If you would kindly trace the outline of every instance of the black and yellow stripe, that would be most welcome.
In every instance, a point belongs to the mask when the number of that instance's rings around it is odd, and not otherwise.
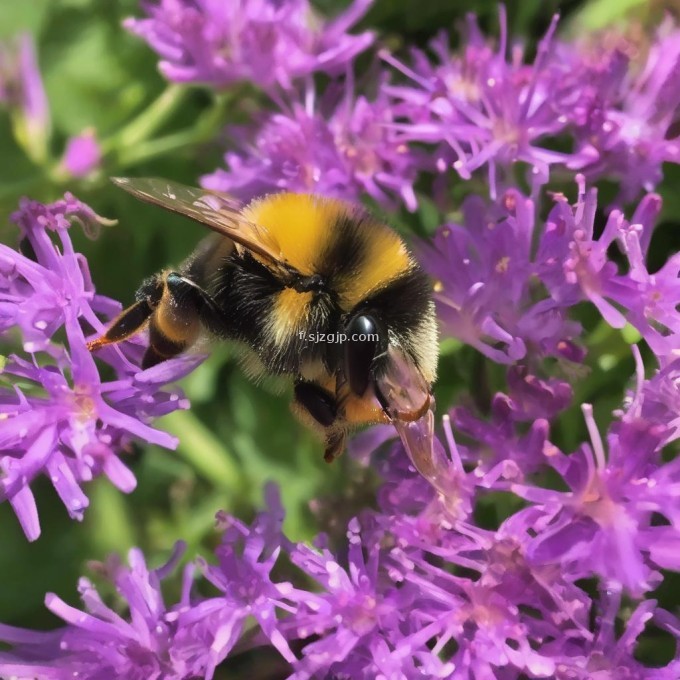
[[[144,281],[137,292],[137,301],[116,318],[103,336],[88,343],[91,350],[125,339],[148,325],[150,344],[141,365],[150,366],[189,349],[207,334],[240,342],[244,349],[244,366],[251,377],[267,374],[294,376],[296,386],[293,409],[305,423],[324,433],[327,461],[342,451],[348,430],[359,424],[401,419],[400,411],[390,410],[388,388],[396,356],[405,358],[404,382],[412,381],[426,409],[430,403],[429,388],[435,377],[438,352],[436,326],[431,283],[396,232],[359,207],[338,200],[303,194],[277,194],[254,201],[240,213],[226,200],[202,190],[154,179],[119,180],[119,184],[139,198],[203,223],[214,231],[176,271],[164,271]],[[371,328],[378,331],[379,341],[336,343],[310,341],[309,335],[347,333],[349,328]],[[414,417],[418,417],[421,400],[411,397]]]
[[[256,353],[267,371],[279,374],[303,374],[307,365],[320,363],[328,369],[337,363],[337,347],[326,343],[310,344],[299,333],[340,333],[346,320],[360,309],[378,309],[385,324],[411,355],[423,365],[426,379],[434,379],[436,356],[436,335],[431,304],[431,284],[396,232],[360,208],[338,200],[303,194],[283,193],[255,201],[244,212],[245,218],[265,228],[280,245],[282,256],[304,277],[294,289],[273,274],[262,259],[247,252],[241,255],[227,246],[217,245],[191,258],[187,268],[215,301],[220,311],[219,322],[210,329],[221,336],[240,340]]]

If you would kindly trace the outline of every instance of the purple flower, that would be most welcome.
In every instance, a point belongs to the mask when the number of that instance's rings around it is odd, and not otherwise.
[[[520,484],[509,484],[510,490],[536,505],[541,514],[533,514],[527,528],[538,532],[529,549],[530,560],[538,564],[559,564],[572,581],[596,573],[615,588],[625,588],[635,596],[639,596],[659,583],[660,576],[655,569],[655,563],[676,569],[680,568],[677,556],[667,562],[655,560],[655,552],[665,555],[664,541],[671,540],[675,546],[680,540],[678,520],[679,516],[670,500],[678,468],[677,461],[662,466],[660,456],[665,428],[646,421],[637,420],[613,424],[608,436],[609,455],[607,456],[589,405],[584,405],[583,410],[593,446],[583,444],[576,453],[566,457],[555,449],[548,458],[551,465],[562,477],[569,487],[567,492]],[[652,512],[665,516],[670,524],[660,532],[652,523]]]
[[[209,640],[206,644],[208,655],[206,678],[210,680],[218,664],[226,658],[240,638],[247,618],[253,617],[266,637],[288,662],[296,660],[277,622],[277,610],[290,613],[296,610],[290,599],[292,584],[272,582],[271,572],[280,554],[283,540],[281,529],[284,516],[277,488],[270,484],[265,491],[267,510],[260,513],[251,527],[224,513],[218,514],[218,526],[224,530],[222,542],[215,552],[219,563],[213,567],[201,560],[200,565],[207,580],[224,595],[205,600],[183,615],[182,622],[187,625],[200,625]]]
[[[341,71],[359,53],[366,49],[373,41],[373,34],[348,35],[347,31],[364,15],[372,0],[354,0],[350,7],[333,20],[325,22],[317,16],[307,0],[249,0],[225,3],[218,0],[161,0],[143,3],[149,19],[127,19],[125,26],[145,40],[162,58],[159,67],[165,77],[176,82],[202,82],[218,87],[227,87],[238,81],[251,81],[268,91],[278,86],[289,89],[293,80],[319,71],[332,73]]]
[[[526,64],[520,47],[508,47],[506,12],[500,7],[500,41],[497,49],[488,46],[474,16],[469,14],[461,54],[451,55],[447,35],[440,36],[430,45],[434,60],[420,50],[412,50],[410,66],[383,51],[383,58],[409,79],[407,84],[390,87],[401,140],[435,145],[431,170],[442,173],[452,166],[463,179],[469,179],[474,171],[486,166],[492,199],[514,184],[513,165],[519,162],[532,166],[531,185],[547,183],[551,166],[580,170],[590,179],[611,178],[620,183],[619,202],[634,200],[642,190],[651,191],[661,181],[663,162],[680,163],[680,140],[677,135],[678,107],[680,103],[678,29],[669,18],[646,50],[619,36],[600,37],[596,46],[554,41],[556,17],[539,45],[534,63]],[[562,138],[574,148],[571,152],[555,151],[554,138]],[[631,55],[646,53],[646,61],[640,65]]]
[[[491,197],[495,198],[513,178],[508,172],[517,161],[532,165],[534,182],[546,183],[550,166],[575,160],[572,155],[550,150],[545,141],[567,130],[569,110],[555,105],[564,75],[564,66],[552,56],[557,16],[541,41],[533,64],[524,64],[522,50],[508,47],[506,10],[500,5],[500,40],[497,49],[490,47],[481,32],[474,15],[468,15],[461,56],[451,55],[447,36],[443,34],[431,44],[436,60],[434,64],[424,52],[412,49],[412,66],[406,66],[385,52],[382,57],[413,83],[389,88],[395,103],[395,113],[406,121],[397,125],[405,142],[419,142],[437,145],[433,169],[442,172],[452,166],[463,179],[469,179],[475,170],[487,166]]]
[[[120,489],[129,493],[136,484],[134,476],[118,457],[135,437],[174,449],[176,439],[147,425],[152,419],[188,405],[177,390],[164,391],[160,388],[190,371],[202,358],[188,356],[139,372],[140,347],[109,348],[100,356],[115,369],[116,378],[102,382],[93,356],[87,351],[84,328],[103,330],[98,315],[111,316],[121,308],[115,301],[96,295],[84,256],[74,251],[68,232],[71,219],[95,227],[104,221],[69,194],[62,200],[48,206],[25,200],[14,218],[32,252],[30,258],[0,244],[0,331],[19,330],[27,357],[10,355],[2,373],[15,385],[0,389],[0,416],[4,422],[0,435],[0,500],[10,501],[29,541],[40,536],[39,518],[30,485],[39,474],[47,474],[73,519],[82,519],[88,501],[80,485],[103,473]],[[56,344],[51,338],[63,327],[67,345]],[[60,248],[54,243],[53,234],[58,238]]]
[[[208,582],[224,592],[222,596],[203,598],[192,597],[195,567],[188,564],[183,573],[181,597],[175,605],[166,606],[161,590],[161,582],[172,571],[184,552],[184,546],[178,542],[169,563],[152,571],[148,569],[141,551],[134,549],[129,552],[130,568],[123,567],[116,558],[99,568],[112,583],[129,608],[129,616],[123,617],[105,605],[88,579],[80,579],[79,590],[87,611],[81,612],[68,605],[55,594],[47,594],[46,606],[67,623],[64,627],[50,632],[35,632],[0,624],[0,640],[12,645],[12,651],[0,651],[0,675],[38,676],[47,680],[72,680],[74,672],[81,678],[95,680],[111,678],[164,678],[180,680],[198,677],[212,678],[216,667],[230,652],[241,637],[246,619],[253,617],[269,640],[289,662],[296,660],[281,631],[276,609],[288,613],[295,611],[296,605],[288,596],[293,589],[291,583],[273,583],[270,574],[281,550],[283,511],[275,488],[270,486],[266,493],[268,506],[250,527],[222,513],[217,517],[224,532],[222,543],[217,549],[218,564],[210,567],[201,559],[199,565]]]
[[[110,678],[165,678],[175,680],[194,678],[205,675],[210,648],[196,643],[198,634],[184,623],[183,613],[191,608],[190,594],[194,570],[190,566],[184,571],[182,592],[179,602],[171,606],[166,606],[161,590],[161,582],[174,568],[185,549],[178,543],[169,562],[153,571],[148,569],[141,551],[134,549],[129,552],[129,568],[114,559],[99,568],[112,583],[130,611],[125,618],[105,604],[90,581],[82,577],[78,587],[86,612],[81,611],[69,605],[53,593],[46,594],[46,607],[65,622],[65,627],[49,632],[37,632],[0,625],[0,638],[14,646],[11,652],[0,652],[0,672],[3,676],[38,677],[48,680],[71,680],[75,677],[94,680]]]
[[[362,539],[360,523],[355,519],[349,523],[347,557],[343,564],[327,549],[316,549],[303,545],[293,547],[291,560],[321,587],[320,593],[296,591],[290,596],[299,601],[298,610],[286,627],[293,626],[296,636],[302,639],[318,636],[303,647],[303,658],[293,665],[295,679],[310,678],[330,673],[335,676],[365,678],[376,677],[391,668],[397,678],[415,672],[413,654],[415,649],[427,654],[424,638],[410,641],[404,632],[414,627],[409,622],[409,609],[412,603],[412,590],[407,587],[399,587],[390,578],[383,563],[383,554],[375,539],[382,534],[370,532]],[[434,669],[437,660],[432,658],[428,670]],[[401,653],[397,655],[396,642],[401,644]]]
[[[392,677],[450,677],[455,671],[485,677],[582,678],[605,669],[636,669],[640,677],[671,678],[678,661],[671,662],[658,677],[632,657],[632,645],[651,616],[660,628],[677,635],[678,620],[649,601],[639,605],[620,637],[612,634],[620,608],[616,594],[593,601],[573,581],[574,574],[557,564],[544,563],[531,553],[536,540],[526,532],[533,520],[540,538],[540,508],[530,507],[506,519],[496,531],[483,530],[463,520],[412,515],[405,505],[397,516],[382,504],[349,522],[346,546],[336,553],[328,549],[320,535],[316,547],[290,544],[281,534],[283,512],[277,495],[271,487],[266,492],[268,507],[250,526],[221,514],[219,523],[225,530],[214,567],[202,563],[202,572],[221,594],[204,599],[191,598],[192,569],[185,570],[181,600],[169,608],[160,596],[159,583],[170,566],[149,573],[138,550],[130,553],[130,571],[114,563],[107,571],[131,609],[128,621],[105,607],[87,580],[80,583],[89,614],[76,611],[51,594],[47,598],[48,607],[68,623],[63,629],[44,634],[0,625],[0,638],[14,647],[0,654],[0,672],[62,679],[75,670],[84,678],[128,677],[209,678],[238,642],[240,652],[270,643],[292,667],[291,677],[299,680],[326,676],[359,678]],[[274,580],[271,572],[284,552],[297,570],[293,582]],[[258,626],[244,637],[244,621],[250,616]],[[593,631],[589,624],[591,607],[598,620]]]
[[[354,97],[351,81],[343,91],[331,91],[317,104],[312,90],[308,91],[305,104],[293,101],[289,111],[265,115],[255,128],[231,130],[231,138],[248,142],[240,142],[241,151],[226,153],[225,158],[227,168],[201,178],[206,188],[233,193],[244,201],[274,191],[310,192],[356,201],[365,193],[378,202],[390,206],[395,205],[390,195],[397,194],[409,210],[415,210],[416,198],[412,187],[420,160],[405,145],[397,140],[392,125],[392,112],[382,87],[373,102],[362,96]]]
[[[101,224],[114,224],[100,217],[69,193],[63,199],[47,206],[25,198],[11,218],[19,227],[26,244],[33,251],[34,257],[30,258],[0,243],[0,332],[5,332],[15,325],[21,330],[25,352],[44,351],[50,349],[50,339],[57,329],[65,323],[69,314],[82,317],[93,328],[103,328],[96,315],[114,316],[120,309],[120,304],[107,298],[96,295],[85,258],[74,251],[68,233],[71,220],[79,221],[88,233],[95,235]],[[50,234],[57,234],[61,248],[56,247]]]
[[[431,245],[420,247],[420,261],[435,280],[435,302],[443,333],[457,338],[498,363],[511,363],[536,355],[581,360],[581,352],[574,346],[580,332],[580,325],[568,319],[566,305],[545,295],[532,275],[535,270],[533,243],[540,228],[537,222],[534,203],[515,190],[507,192],[499,202],[489,205],[479,196],[468,197],[463,204],[463,224],[449,224],[439,229]]]
[[[93,358],[86,348],[84,336],[73,321],[66,321],[70,350],[49,365],[41,366],[11,355],[3,373],[24,385],[0,392],[0,411],[5,421],[0,438],[0,499],[10,501],[29,540],[33,540],[41,534],[37,510],[30,485],[38,474],[47,474],[72,518],[80,520],[89,502],[80,485],[103,473],[122,491],[131,492],[136,485],[135,477],[118,457],[134,437],[168,448],[175,448],[177,441],[171,436],[146,424],[152,418],[189,406],[178,391],[162,392],[160,387],[188,372],[198,363],[195,357],[181,359],[159,371],[150,370],[108,382],[101,381]],[[24,391],[46,391],[47,398],[28,396]]]
[[[520,603],[534,606],[538,603],[527,589],[515,603],[504,593],[503,584],[492,578],[487,583],[483,576],[478,580],[456,577],[445,568],[453,563],[445,561],[443,567],[433,564],[426,552],[419,555],[406,555],[402,567],[404,582],[418,588],[417,598],[409,613],[434,642],[431,654],[446,657],[450,671],[456,668],[463,669],[472,677],[483,677],[485,672],[490,677],[502,670],[528,673],[533,677],[551,677],[555,669],[555,661],[541,651],[541,639],[557,632],[557,627],[549,619],[529,624],[527,614],[518,607]],[[493,567],[484,559],[467,559],[459,558],[468,568],[483,574]],[[455,650],[449,657],[444,650],[453,641]],[[530,587],[530,579],[524,587]]]
[[[662,178],[662,166],[664,162],[680,163],[680,140],[677,135],[678,109],[680,102],[680,32],[670,18],[663,23],[649,46],[634,45],[622,36],[610,36],[605,40],[599,40],[596,46],[586,46],[572,55],[563,95],[575,102],[574,133],[577,145],[577,152],[569,167],[580,169],[590,179],[609,177],[620,183],[619,202],[626,202],[636,198],[641,190],[652,191]],[[643,64],[633,56],[641,53],[647,56]]]
[[[645,260],[656,218],[661,209],[661,198],[651,193],[641,201],[629,223],[618,209],[611,211],[599,239],[594,237],[597,202],[597,189],[586,190],[583,175],[577,175],[579,194],[575,206],[571,206],[563,195],[555,195],[555,206],[548,217],[537,253],[537,274],[555,302],[562,306],[571,306],[584,299],[593,303],[607,323],[614,328],[622,328],[627,322],[635,326],[658,356],[670,355],[679,347],[680,320],[673,301],[680,295],[679,258],[673,255],[658,273],[651,274],[647,269]],[[621,274],[618,266],[608,255],[608,250],[613,243],[617,244],[628,261],[630,272]]]
[[[70,176],[78,178],[87,176],[98,168],[101,160],[101,148],[95,137],[94,131],[90,130],[69,139],[62,159],[62,163],[65,170]]]
[[[12,117],[14,137],[34,162],[41,163],[47,159],[48,151],[48,143],[51,131],[51,120],[49,107],[37,59],[34,40],[30,35],[24,34],[9,43],[0,43],[0,104],[6,105]]]
[[[532,474],[543,467],[546,463],[545,454],[552,446],[548,439],[549,433],[548,421],[542,417],[532,421],[526,434],[518,436],[516,432],[516,419],[512,409],[512,402],[506,395],[498,394],[492,402],[490,423],[475,416],[469,410],[462,407],[455,408],[451,414],[453,422],[461,433],[474,439],[475,445],[468,454],[469,460],[479,465],[480,470],[488,470],[504,462],[507,469],[505,476],[517,478]],[[514,463],[514,468],[510,466],[510,461]]]
[[[491,666],[530,673],[531,677],[550,677],[556,667],[551,652],[542,652],[544,638],[590,639],[586,626],[589,601],[582,591],[560,579],[559,570],[530,566],[523,553],[522,536],[508,526],[493,534],[446,515],[412,515],[414,495],[403,494],[398,513],[385,506],[382,500],[378,512],[369,511],[349,523],[347,553],[340,559],[328,550],[299,546],[290,553],[293,561],[320,584],[320,594],[296,592],[291,596],[300,600],[299,609],[283,625],[303,638],[316,636],[303,650],[303,658],[295,667],[294,678],[307,678],[330,673],[340,677],[371,678],[390,671],[396,677],[417,677],[419,673],[432,677],[449,677],[455,668],[477,677]],[[393,503],[393,487],[382,497]],[[455,576],[457,568],[465,569],[465,575]]]
[[[674,441],[680,437],[680,360],[672,360],[664,366],[649,380],[644,380],[644,366],[637,346],[633,346],[637,367],[637,385],[629,399],[629,403],[621,417],[626,421],[642,420],[655,424],[666,429],[664,444]]]
[[[491,409],[498,413],[506,411],[513,421],[526,421],[535,423],[540,420],[552,420],[562,411],[569,406],[573,395],[571,387],[567,382],[554,378],[541,379],[529,373],[526,367],[520,366],[512,366],[507,370],[508,395],[497,394]]]
[[[672,356],[680,344],[680,319],[674,306],[680,297],[680,258],[674,255],[657,273],[649,273],[645,259],[662,200],[653,193],[642,199],[629,222],[618,209],[611,212],[601,234],[596,238],[597,190],[586,191],[584,177],[577,175],[578,197],[573,206],[563,194],[553,194],[555,204],[543,225],[537,217],[534,202],[515,190],[508,190],[500,201],[489,204],[477,196],[469,196],[462,205],[463,224],[448,224],[438,230],[431,246],[421,246],[421,261],[435,280],[435,301],[443,332],[472,346],[497,363],[528,362],[549,356],[570,362],[580,362],[585,354],[580,346],[580,325],[569,318],[570,309],[582,301],[590,301],[610,326],[621,329],[628,322],[636,328],[659,357]],[[629,271],[624,273],[608,251],[615,243],[627,261]]]
[[[587,679],[592,680],[608,680],[612,678],[638,678],[642,680],[675,680],[680,673],[680,650],[677,642],[680,631],[680,621],[670,613],[658,607],[655,600],[646,600],[637,605],[629,615],[623,632],[618,636],[616,622],[621,604],[621,593],[615,590],[601,593],[597,629],[591,643],[582,648],[574,647],[561,659],[555,677],[559,680]],[[663,666],[645,667],[634,655],[638,639],[645,627],[650,622],[671,635],[676,641],[675,657]]]

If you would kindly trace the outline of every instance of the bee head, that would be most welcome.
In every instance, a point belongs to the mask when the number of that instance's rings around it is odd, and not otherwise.
[[[356,396],[363,396],[370,386],[383,410],[395,426],[417,468],[429,478],[430,472],[434,431],[433,400],[429,383],[424,377],[417,359],[396,342],[392,342],[386,326],[375,312],[361,311],[351,318],[345,328],[346,339],[344,346],[344,371],[351,390]]]
[[[361,398],[371,386],[385,413],[392,419],[407,420],[415,420],[429,407],[430,395],[429,385],[423,376],[417,361],[400,347],[390,342],[391,337],[386,326],[375,312],[363,310],[352,317],[345,327],[345,340],[343,350],[344,372],[352,393]]]

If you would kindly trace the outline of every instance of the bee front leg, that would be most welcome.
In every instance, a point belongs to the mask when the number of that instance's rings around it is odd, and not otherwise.
[[[134,304],[127,308],[116,317],[104,334],[87,344],[89,351],[95,351],[104,346],[121,342],[141,330],[149,319],[160,302],[163,294],[164,286],[162,274],[157,274],[144,281],[137,291],[135,296],[136,300]]]
[[[302,421],[317,429],[322,428],[324,432],[326,445],[324,458],[327,462],[331,462],[344,451],[346,438],[345,431],[341,428],[337,427],[338,421],[339,408],[334,395],[317,384],[313,382],[297,380],[294,387],[294,400],[292,406],[294,413],[299,416]]]

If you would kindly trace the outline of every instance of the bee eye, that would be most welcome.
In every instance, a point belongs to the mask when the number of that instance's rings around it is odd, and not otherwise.
[[[345,370],[352,392],[359,396],[364,394],[370,382],[372,365],[377,355],[385,349],[387,341],[387,335],[382,326],[375,318],[369,315],[361,314],[352,318],[345,330],[347,337],[344,344],[344,352]]]

